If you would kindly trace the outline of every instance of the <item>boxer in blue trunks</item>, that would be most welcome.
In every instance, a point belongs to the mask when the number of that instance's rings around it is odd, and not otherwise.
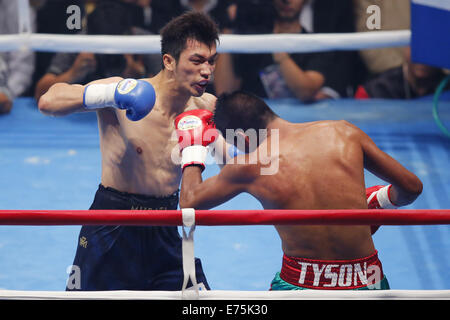
[[[42,113],[54,116],[93,111],[97,113],[102,161],[101,183],[91,208],[94,215],[96,209],[177,209],[178,193],[182,173],[179,164],[172,160],[173,150],[179,150],[174,132],[174,119],[186,110],[206,109],[213,110],[216,98],[205,91],[214,71],[217,54],[218,31],[216,25],[206,14],[190,12],[173,19],[161,31],[162,70],[154,77],[139,80],[116,77],[97,80],[86,85],[62,83],[55,84],[39,99],[38,106]],[[183,282],[181,255],[181,240],[175,227],[82,226],[74,264],[80,269],[81,285],[66,289],[81,290],[181,290]],[[197,283],[209,290],[200,262],[197,258]]]
[[[181,240],[176,226],[83,226],[79,236],[79,244],[73,264],[75,266],[82,266],[80,274],[81,290],[116,290],[120,289],[135,290],[180,290],[184,278],[182,266],[181,245]],[[115,210],[176,210],[178,203],[178,191],[171,195],[160,197],[126,193],[100,184],[90,210],[108,209]],[[210,289],[202,270],[201,260],[196,258],[196,277],[197,281],[203,289]],[[69,281],[67,288],[77,290],[76,284]],[[193,285],[188,282],[188,287]]]

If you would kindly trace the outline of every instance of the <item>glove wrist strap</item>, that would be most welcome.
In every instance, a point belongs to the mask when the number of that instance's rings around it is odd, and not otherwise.
[[[389,192],[392,185],[388,185],[378,190],[377,195],[377,199],[379,203],[381,208],[388,209],[394,209],[398,207],[399,206],[394,205],[391,200],[390,197]]]
[[[110,84],[92,84],[87,86],[84,91],[83,98],[83,104],[85,108],[90,110],[94,109],[98,109],[106,107],[117,107],[114,97],[115,95],[115,90],[117,86],[117,83],[112,83]]]
[[[208,151],[207,147],[200,145],[194,145],[186,147],[182,150],[182,156],[181,165],[183,170],[186,166],[193,165],[198,165],[202,167],[202,171],[203,169],[204,171],[206,159]]]

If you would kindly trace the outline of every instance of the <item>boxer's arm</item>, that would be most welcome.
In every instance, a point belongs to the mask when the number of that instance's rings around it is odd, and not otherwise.
[[[71,82],[67,72],[59,75],[56,75],[52,73],[48,73],[46,74],[37,82],[35,90],[35,97],[36,101],[39,101],[40,97],[46,93],[52,85],[63,82],[65,83],[69,83]]]
[[[224,165],[238,153],[234,145],[227,143],[222,134],[225,134],[225,132],[218,135],[217,139],[210,146],[211,154],[215,160],[217,165],[222,169]],[[204,93],[197,104],[197,108],[206,109],[214,113],[216,103],[217,99],[214,95],[208,93]]]
[[[216,141],[212,145],[213,147],[211,151],[216,163],[221,170],[225,164],[238,155],[243,154],[243,152],[239,151],[233,144],[229,144],[224,138],[220,133]]]
[[[422,183],[418,177],[386,153],[379,149],[369,136],[360,130],[359,134],[362,148],[364,153],[364,165],[366,169],[381,179],[393,185],[389,190],[389,198],[392,203],[397,206],[403,206],[411,203],[421,194],[423,186]]]
[[[209,178],[203,181],[201,174],[201,168],[196,166],[191,166],[184,168],[180,194],[180,208],[192,208],[205,210],[215,207],[248,190],[248,186],[253,181],[252,170],[248,170],[247,165],[225,165],[218,175]]]
[[[43,114],[57,116],[63,116],[69,114],[79,112],[90,111],[83,106],[83,95],[86,87],[91,84],[105,84],[116,83],[124,79],[120,77],[112,77],[93,81],[85,85],[76,84],[60,83],[53,84],[46,93],[39,98],[38,105],[39,109]]]

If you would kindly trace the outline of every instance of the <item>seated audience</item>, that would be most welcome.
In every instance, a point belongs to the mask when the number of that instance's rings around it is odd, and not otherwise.
[[[405,30],[410,28],[410,0],[397,0],[393,1],[377,0],[353,0],[354,4],[355,20],[355,28],[357,32],[389,31],[390,30]],[[393,68],[400,66],[403,62],[404,56],[402,52],[402,48],[396,47],[391,47],[387,48],[367,49],[358,51],[367,69],[369,75],[376,75]],[[376,12],[367,10],[371,6],[377,6],[373,8],[379,8],[379,24],[380,29],[376,29],[371,23],[370,17]],[[368,25],[369,18],[369,27]]]
[[[9,113],[11,111],[12,105],[12,100],[11,95],[7,86],[7,82],[8,70],[6,64],[3,59],[1,55],[0,56],[0,115]]]
[[[309,102],[331,97],[339,97],[345,90],[338,89],[337,85],[344,80],[333,74],[333,65],[337,64],[339,60],[335,52],[290,53],[282,52],[275,52],[271,54],[221,54],[217,62],[215,77],[215,89],[217,94],[242,89],[253,93],[265,98],[296,98],[304,102]],[[233,30],[229,29],[222,30],[225,33],[251,34],[256,33],[298,33],[305,34],[309,33],[302,24],[300,18],[306,3],[302,0],[272,0],[268,1],[256,0],[259,4],[257,12],[252,12],[250,4],[240,1],[236,3],[235,15],[229,17],[233,22]],[[331,95],[323,89],[328,87],[333,89]]]
[[[32,82],[32,78],[35,66],[35,52],[26,49],[12,51],[0,52],[0,114],[5,114],[10,112],[12,107],[12,103],[15,98],[24,95]],[[19,30],[18,13],[18,1],[0,0],[0,34],[16,34],[20,32],[35,32],[35,22],[36,14],[34,5],[30,7],[30,25],[23,24],[22,28],[27,28],[30,30]]]
[[[82,52],[78,53],[58,53],[53,57],[50,65],[46,73],[37,83],[35,93],[35,98],[37,99],[48,90],[50,86],[57,82],[78,83],[86,83],[96,79],[114,76],[121,76],[125,78],[139,78],[148,77],[153,75],[160,71],[161,67],[160,58],[160,54],[147,54],[143,55],[125,54],[95,54],[88,52]],[[95,9],[88,15],[87,22],[87,34],[94,35],[112,35],[149,34],[138,27],[134,27],[130,12],[124,4],[116,1],[102,1],[96,5]]]
[[[411,60],[410,47],[404,49],[404,62],[401,66],[392,68],[378,75],[359,87],[355,95],[356,99],[378,98],[389,99],[410,99],[433,94],[440,82],[444,79],[445,75],[442,69],[435,67],[412,62]]]

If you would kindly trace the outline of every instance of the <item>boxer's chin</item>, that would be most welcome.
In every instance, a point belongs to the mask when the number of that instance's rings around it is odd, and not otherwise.
[[[192,95],[196,97],[199,97],[203,95],[206,90],[206,85],[204,86],[198,84],[194,84],[192,87]]]

